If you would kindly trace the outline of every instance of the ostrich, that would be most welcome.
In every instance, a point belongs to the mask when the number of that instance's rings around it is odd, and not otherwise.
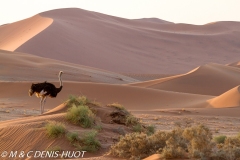
[[[57,88],[51,83],[46,82],[46,81],[42,83],[32,84],[30,89],[29,90],[29,96],[31,96],[35,93],[38,98],[41,98],[40,103],[40,107],[41,113],[42,115],[44,111],[44,107],[47,97],[54,98],[56,97],[58,93],[62,90],[63,84],[62,86],[62,81],[61,76],[63,72],[61,71],[60,70],[59,75],[60,86],[61,87]],[[44,104],[42,103],[43,101],[44,103]]]

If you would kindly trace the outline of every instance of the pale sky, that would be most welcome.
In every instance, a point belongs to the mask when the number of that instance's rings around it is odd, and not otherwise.
[[[0,25],[13,22],[27,18],[44,11],[61,8],[70,8],[68,7],[81,8],[87,10],[98,12],[106,14],[130,19],[143,18],[147,18],[154,17],[173,22],[178,23],[182,23],[195,24],[199,25],[219,21],[240,21],[240,0],[1,0],[0,19]]]

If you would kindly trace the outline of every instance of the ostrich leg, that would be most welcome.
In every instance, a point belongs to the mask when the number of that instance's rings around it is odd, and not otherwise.
[[[43,113],[42,108],[42,103],[45,97],[41,97],[40,104],[40,113],[42,114]]]
[[[42,112],[43,113],[44,112],[44,108],[46,101],[47,97],[48,96],[44,97],[43,101]]]

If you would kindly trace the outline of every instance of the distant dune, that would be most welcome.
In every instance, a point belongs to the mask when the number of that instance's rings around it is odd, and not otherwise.
[[[240,68],[240,61],[239,61],[237,62],[236,62],[228,64],[228,66],[236,67]]]
[[[240,84],[240,69],[235,67],[221,65],[219,64],[208,64],[199,67],[186,74],[178,75],[149,81],[136,83],[130,85],[142,87],[152,88],[156,89],[172,91],[189,93],[207,95],[212,95],[217,96],[236,86]]]
[[[166,24],[172,24],[174,23],[170,22],[156,18],[143,18],[139,19],[135,19],[135,20],[149,22],[155,23]]]
[[[75,9],[60,9],[41,13],[36,17],[45,17],[54,21],[49,26],[16,49],[15,51],[33,54],[39,56],[102,69],[120,73],[151,74],[169,74],[184,73],[194,68],[211,62],[223,64],[230,63],[240,58],[240,22],[217,22],[212,24],[202,25],[177,24],[171,23],[164,23],[158,19],[150,19],[132,20],[115,17],[94,12],[73,8]],[[22,33],[30,27],[23,26],[19,26],[15,38],[19,39]],[[15,34],[16,30],[12,29],[14,24],[3,26],[12,32],[9,36]],[[28,20],[24,20],[20,23],[24,23]],[[3,32],[3,28],[0,28],[0,32]],[[2,35],[0,33],[0,39],[3,39]],[[157,22],[159,23],[152,23],[152,21]],[[8,50],[12,50],[11,46]]]
[[[238,86],[224,93],[219,96],[212,99],[208,101],[211,106],[216,108],[233,107],[239,107],[240,105],[240,87]]]
[[[13,52],[0,50],[0,82],[3,81],[7,82],[14,81],[12,82],[25,81],[31,82],[40,81],[59,81],[57,76],[59,71],[61,70],[65,73],[63,77],[64,81],[93,82],[119,84],[123,84],[131,82],[136,82],[137,80],[123,75],[90,67],[74,64],[57,60],[50,59],[28,54],[17,52]]]

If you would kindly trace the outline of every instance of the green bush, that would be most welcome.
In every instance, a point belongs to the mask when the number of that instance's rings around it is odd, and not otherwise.
[[[134,132],[142,132],[143,130],[142,125],[139,123],[137,124],[132,127]]]
[[[154,134],[155,132],[156,126],[152,125],[148,125],[146,128],[147,130],[147,134],[150,135]]]
[[[85,151],[94,152],[98,150],[99,150],[99,149],[101,146],[100,142],[98,141],[96,137],[98,132],[96,131],[92,131],[85,133],[80,140],[83,144],[84,145],[80,148]]]
[[[56,138],[60,136],[65,134],[66,130],[64,125],[61,123],[54,121],[49,121],[46,125],[45,127],[47,132],[47,135],[50,137]]]
[[[85,105],[90,102],[87,98],[86,96],[81,96],[77,97],[79,96],[70,95],[68,98],[67,102],[67,106],[70,107],[74,104],[77,106],[80,105]]]
[[[213,140],[217,143],[219,144],[222,143],[222,145],[227,137],[225,135],[222,135],[214,137],[214,139]]]
[[[100,149],[101,145],[99,141],[98,141],[96,137],[98,132],[94,130],[93,131],[87,132],[82,135],[80,139],[78,135],[76,132],[71,132],[66,135],[67,138],[77,150],[84,151],[94,152]]]
[[[98,131],[101,131],[102,130],[102,126],[100,125],[95,125],[93,128]]]
[[[66,119],[75,124],[77,124],[85,128],[88,128],[93,126],[94,122],[95,116],[89,108],[90,107],[82,105],[76,106],[74,103],[72,107],[68,109],[66,116]]]
[[[126,120],[125,124],[129,126],[130,125],[135,125],[139,124],[139,122],[138,118],[137,118],[130,114],[130,116],[129,114],[126,118]]]
[[[69,132],[69,134],[68,132],[66,136],[68,140],[72,143],[79,141],[79,137],[77,132]]]

